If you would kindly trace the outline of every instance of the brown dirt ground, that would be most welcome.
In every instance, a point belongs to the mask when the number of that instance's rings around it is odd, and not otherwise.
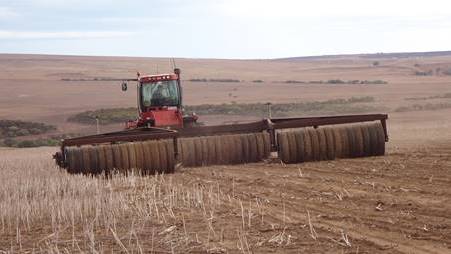
[[[190,181],[197,178],[200,183],[219,182],[222,190],[232,193],[244,200],[251,198],[261,199],[266,203],[264,223],[255,222],[248,233],[254,252],[302,252],[333,253],[341,249],[349,253],[449,253],[451,249],[450,191],[449,186],[451,180],[449,176],[451,163],[449,155],[451,148],[447,146],[427,151],[407,154],[393,153],[385,157],[283,166],[270,164],[259,164],[242,167],[213,167],[207,174],[205,169],[187,169],[182,175],[183,179]],[[266,242],[258,247],[258,239],[269,239],[281,231],[293,237],[291,244],[281,240],[280,245]],[[240,220],[234,214],[226,214],[215,223],[215,227],[228,228],[233,224],[239,224]],[[319,237],[315,240],[311,237],[307,213],[311,215],[311,223]],[[346,247],[342,237],[342,231],[348,236],[352,246]]]

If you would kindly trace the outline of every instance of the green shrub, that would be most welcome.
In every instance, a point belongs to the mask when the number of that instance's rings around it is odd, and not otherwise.
[[[286,83],[293,84],[300,83],[306,83],[304,81],[292,80],[287,80],[283,82]]]
[[[190,79],[187,81],[194,82],[207,82],[207,79],[203,78],[193,78],[195,79]]]
[[[113,108],[111,109],[103,109],[92,111],[88,111],[77,114],[68,118],[68,121],[86,124],[96,124],[96,118],[97,116],[101,125],[114,123],[118,123],[122,122],[124,123],[129,120],[133,120],[137,118],[137,108]]]
[[[0,120],[0,138],[4,138],[21,136],[25,136],[33,134],[33,135],[46,133],[50,131],[56,130],[56,127],[52,125],[48,125],[43,123],[31,122],[16,120]]]
[[[30,140],[24,140],[18,141],[14,139],[8,138],[7,139],[1,140],[0,141],[0,146],[10,147],[27,148],[31,147],[50,146],[59,146],[60,144],[60,139],[49,138],[45,138]]]
[[[333,80],[328,80],[327,83],[330,84],[343,84],[347,83],[339,79],[335,79]]]
[[[210,79],[207,81],[212,82],[240,82],[240,80],[236,79],[232,79],[224,78],[226,79],[221,79],[215,78],[217,79]]]
[[[4,146],[11,147],[15,146],[17,143],[17,141],[11,138],[7,138],[3,140],[3,142]]]
[[[347,99],[336,99],[324,101],[303,102],[293,103],[276,103],[271,106],[273,114],[277,116],[302,115],[308,114],[331,113],[340,113],[363,112],[374,110],[374,108],[369,106],[355,105],[354,104],[368,103],[376,101],[373,97],[368,96],[366,97],[354,97]],[[229,104],[213,105],[209,104],[186,106],[185,110],[189,112],[194,112],[200,115],[209,115],[213,114],[218,115],[243,115],[266,116],[267,112],[267,107],[266,103],[239,104],[235,103],[236,104]]]
[[[26,141],[21,141],[17,143],[17,147],[25,148],[28,147],[36,147],[36,145],[35,141],[29,140],[24,140]]]
[[[394,110],[396,112],[401,112],[420,111],[432,111],[436,110],[445,109],[451,108],[451,103],[438,103],[436,104],[429,103],[425,104],[415,104],[408,106],[403,106],[399,107]]]
[[[431,96],[425,97],[410,97],[404,99],[406,100],[421,100],[438,99],[446,99],[451,98],[451,93],[446,93],[444,94]]]
[[[448,69],[441,72],[445,75],[450,75],[451,77],[451,69]]]
[[[212,78],[208,79],[204,78],[194,78],[192,79],[188,79],[188,81],[193,82],[239,82],[241,81],[237,79],[223,78]]]
[[[365,103],[371,103],[375,101],[374,97],[368,96],[362,97],[353,97],[346,99],[335,99],[323,101],[302,102],[290,103],[278,103],[272,104],[272,111],[275,116],[286,116],[303,115],[324,114],[347,113],[358,113],[362,112],[375,111],[377,108],[367,105],[361,105]],[[247,103],[235,103],[215,105],[216,104],[186,105],[184,108],[186,113],[194,112],[200,115],[240,115],[259,116],[264,117],[267,113],[267,107],[266,103]],[[77,114],[69,118],[69,121],[86,124],[95,124],[95,117],[98,116],[101,124],[125,122],[127,120],[136,118],[136,108],[113,108],[109,109],[102,109],[94,111],[88,111]]]
[[[318,81],[310,81],[307,83],[312,84],[320,84],[324,83],[324,82],[320,80]]]
[[[306,83],[311,84],[334,84],[332,85],[341,84],[388,84],[388,82],[383,80],[349,80],[345,81],[340,79],[332,79],[330,80],[325,81],[319,80],[314,81],[316,80],[305,82],[307,81],[293,80],[288,80],[280,82],[281,81],[276,81],[276,83],[281,83],[300,84]]]
[[[362,83],[360,84],[386,84],[389,82],[382,80],[365,80],[360,82]]]
[[[367,96],[363,97],[352,97],[346,100],[346,102],[351,103],[366,103],[373,102],[375,101],[374,97],[370,96]]]
[[[433,75],[433,71],[431,70],[427,71],[415,71],[415,75],[418,76],[431,76]]]

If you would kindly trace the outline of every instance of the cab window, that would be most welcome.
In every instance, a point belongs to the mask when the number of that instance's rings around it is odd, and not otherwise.
[[[175,106],[179,105],[179,94],[177,82],[176,80],[170,80],[166,81],[161,81],[150,83],[141,83],[141,99],[143,107],[150,107],[171,106]]]

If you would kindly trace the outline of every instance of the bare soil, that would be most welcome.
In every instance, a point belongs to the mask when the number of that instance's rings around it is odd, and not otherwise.
[[[248,232],[251,249],[256,252],[293,252],[306,251],[310,253],[334,253],[340,249],[350,253],[449,253],[451,249],[450,191],[448,187],[451,183],[450,172],[451,163],[450,158],[451,147],[445,146],[426,151],[419,151],[407,153],[392,153],[385,157],[290,165],[259,164],[242,167],[215,167],[211,169],[186,169],[181,177],[189,182],[195,179],[201,184],[212,182],[219,182],[222,190],[242,200],[259,199],[264,203],[265,215],[261,221],[256,217]],[[227,213],[216,220],[215,226],[224,229],[228,234],[233,235],[233,225],[238,228],[241,222],[239,217]],[[283,235],[277,241],[271,242],[278,233]],[[316,233],[311,233],[310,224]],[[248,201],[243,203],[248,207]]]

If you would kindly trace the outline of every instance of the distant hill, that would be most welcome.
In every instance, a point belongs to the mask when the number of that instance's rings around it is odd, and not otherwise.
[[[334,59],[341,58],[370,58],[374,59],[389,58],[407,58],[430,57],[451,56],[451,51],[433,51],[429,52],[408,52],[388,53],[384,53],[362,54],[348,54],[332,55],[312,56],[294,57],[284,58],[272,59],[278,61],[282,60],[291,61],[316,60]]]

